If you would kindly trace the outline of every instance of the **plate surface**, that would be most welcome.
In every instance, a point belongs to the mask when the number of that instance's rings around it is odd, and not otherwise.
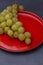
[[[43,28],[42,19],[38,16],[33,13],[24,11],[23,12],[19,12],[18,15],[19,22],[20,20],[22,22],[25,29],[25,30],[30,32],[32,36],[31,39],[32,39],[32,43],[30,45],[26,45],[25,43],[20,41],[17,39],[13,39],[11,38],[7,35],[0,35],[0,48],[1,48],[7,51],[12,52],[22,52],[29,51],[39,46],[43,41]]]

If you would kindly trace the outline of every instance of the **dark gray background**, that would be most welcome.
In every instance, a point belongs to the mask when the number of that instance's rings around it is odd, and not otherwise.
[[[43,65],[43,43],[41,46],[31,51],[24,53],[11,53],[1,50],[0,51],[0,65]],[[19,4],[23,4],[25,8],[25,10],[33,12],[40,16],[42,19],[43,17],[43,0],[17,0],[18,5]],[[0,11],[2,11],[5,7],[6,9],[6,5],[7,6],[14,3],[16,1],[14,0],[0,0]]]

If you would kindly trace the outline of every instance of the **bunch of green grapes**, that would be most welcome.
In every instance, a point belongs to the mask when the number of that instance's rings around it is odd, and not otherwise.
[[[18,21],[18,15],[17,14],[18,10],[22,10],[23,12],[24,8],[21,4],[19,7],[17,4],[12,4],[14,5],[9,6],[0,13],[0,34],[4,34],[3,33],[7,34],[11,37],[13,38],[17,38],[21,41],[25,41],[25,42],[27,45],[31,43],[31,38],[30,40],[31,36],[30,32],[25,32],[25,30],[21,21]]]

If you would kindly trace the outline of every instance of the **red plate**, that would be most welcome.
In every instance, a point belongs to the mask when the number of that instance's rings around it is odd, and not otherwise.
[[[23,12],[19,12],[18,15],[19,22],[20,20],[22,22],[25,29],[25,30],[30,32],[32,36],[31,39],[32,39],[32,43],[30,45],[26,45],[25,43],[20,41],[17,39],[13,39],[11,38],[7,35],[0,35],[0,47],[5,50],[7,51],[14,52],[22,52],[29,51],[39,46],[43,41],[43,24],[42,19],[33,13],[24,11]]]

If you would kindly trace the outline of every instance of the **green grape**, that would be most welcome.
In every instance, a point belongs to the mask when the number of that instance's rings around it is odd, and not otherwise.
[[[0,29],[0,34],[3,34],[4,32],[4,31],[1,27]]]
[[[1,25],[2,28],[5,28],[6,26],[6,22],[2,22]]]
[[[24,6],[22,5],[20,5],[19,8],[19,10],[24,10]]]
[[[4,16],[9,13],[9,11],[5,9],[6,10],[4,10],[0,13]]]
[[[12,8],[12,13],[15,14],[17,14],[17,10],[13,9]]]
[[[20,41],[24,41],[25,39],[25,35],[24,34],[20,34],[19,33],[18,38]]]
[[[24,33],[26,38],[30,38],[31,37],[31,33],[30,32],[26,32]]]
[[[10,30],[10,27],[5,27],[4,29],[5,33],[9,32],[7,31]]]
[[[1,22],[0,24],[0,29],[1,27]]]
[[[8,19],[6,23],[7,25],[8,26],[12,26],[13,22],[12,19]]]
[[[12,25],[12,29],[13,31],[17,31],[18,29],[18,25],[17,27],[14,23],[14,25]]]
[[[11,37],[13,36],[13,31],[12,30],[8,30],[7,34]]]
[[[4,21],[5,21],[5,17],[0,15],[0,23]]]
[[[14,36],[13,34],[14,38],[18,38],[18,32],[14,32]]]
[[[15,12],[15,14],[13,14],[13,17],[18,18],[18,16]]]
[[[6,9],[10,12],[12,12],[12,6],[8,6]]]
[[[7,14],[4,12],[5,11],[1,12],[1,15],[5,16]]]
[[[16,10],[18,9],[18,5],[16,3],[12,5],[12,8]]]
[[[17,11],[14,11],[12,10],[13,17],[18,18]]]
[[[16,25],[19,27],[22,26],[22,23],[18,21],[17,23],[16,21]]]
[[[7,20],[12,18],[14,16],[12,15],[14,14],[10,13],[6,15],[5,18]]]
[[[24,27],[19,27],[18,32],[20,33],[24,33],[25,29],[24,31]]]
[[[31,39],[27,38],[25,40],[25,44],[27,44],[27,45],[31,44]]]
[[[13,23],[15,23],[19,20],[15,17],[12,18]]]

